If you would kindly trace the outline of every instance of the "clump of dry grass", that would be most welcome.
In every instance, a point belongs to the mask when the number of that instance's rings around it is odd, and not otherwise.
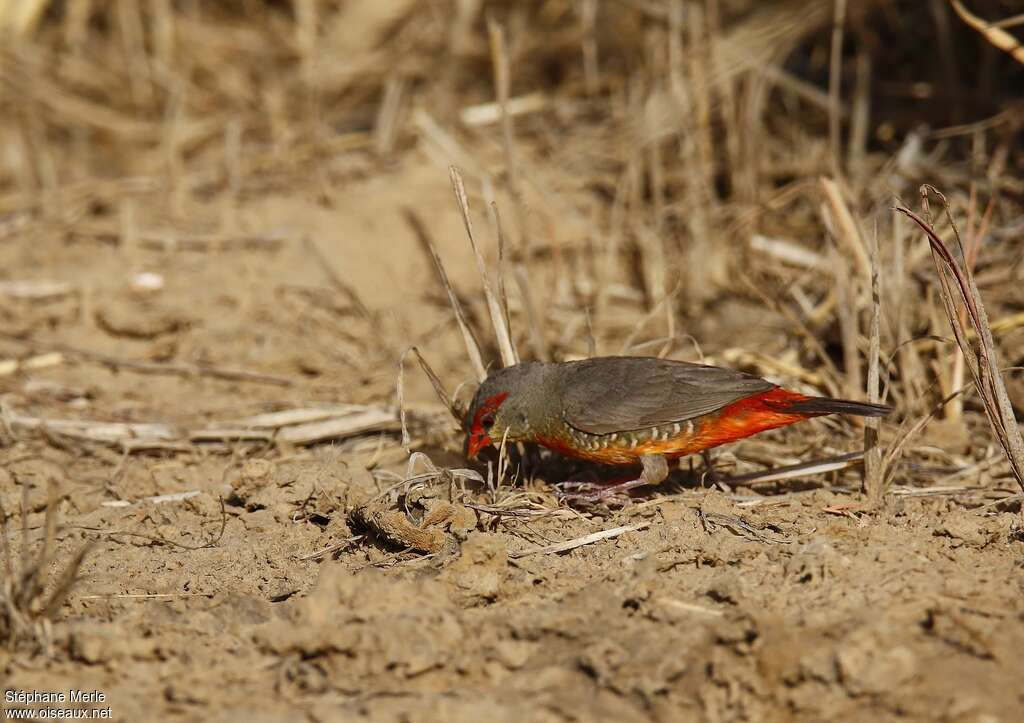
[[[15,566],[8,534],[8,514],[0,504],[0,533],[3,537],[4,578],[0,588],[0,644],[13,651],[25,647],[52,654],[52,625],[65,601],[76,583],[81,565],[89,549],[88,545],[83,546],[66,561],[63,570],[51,577],[50,569],[55,561],[54,555],[59,501],[55,485],[51,485],[45,516],[43,537],[37,555],[31,556],[29,543],[27,487],[23,489],[20,565]]]
[[[1018,483],[1024,491],[1024,444],[1006,388],[990,323],[965,249],[945,196],[932,186],[924,185],[920,189],[926,219],[903,206],[897,206],[897,210],[912,219],[927,236],[940,284],[940,295],[946,315],[974,383],[975,388],[983,402],[985,413]],[[929,193],[933,193],[941,200],[962,260],[958,260],[943,241],[929,219]]]

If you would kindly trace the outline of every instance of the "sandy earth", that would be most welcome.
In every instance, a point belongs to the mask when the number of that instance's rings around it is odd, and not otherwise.
[[[724,492],[681,472],[665,490],[639,496],[626,508],[574,510],[557,505],[541,473],[526,485],[534,516],[499,516],[464,505],[493,505],[513,493],[432,480],[401,498],[411,525],[423,525],[436,552],[405,551],[361,527],[352,514],[404,471],[406,456],[394,431],[308,447],[238,442],[124,455],[114,448],[21,430],[0,453],[2,502],[12,514],[21,504],[17,482],[30,487],[30,540],[41,540],[47,480],[59,482],[61,519],[54,572],[86,541],[96,540],[53,630],[53,657],[0,651],[5,688],[21,690],[101,690],[116,720],[332,721],[859,720],[1013,721],[1021,719],[1024,631],[1019,513],[940,496],[895,496],[875,510],[856,491],[856,470],[799,484]],[[33,329],[31,344],[5,339],[0,357],[21,357],[65,345],[122,359],[199,362],[297,379],[293,386],[115,370],[68,355],[58,366],[0,377],[6,408],[27,416],[199,425],[263,412],[335,401],[393,406],[396,360],[407,344],[419,343],[450,389],[472,377],[439,285],[401,211],[410,206],[427,219],[457,287],[475,294],[474,268],[443,168],[413,152],[395,167],[372,175],[348,169],[343,191],[325,200],[304,189],[281,189],[244,202],[237,212],[239,234],[274,228],[282,240],[272,248],[150,250],[67,233],[41,232],[29,243],[0,242],[0,266],[8,277],[72,280],[77,293],[56,300],[9,303],[2,310],[5,330]],[[420,412],[417,440],[437,465],[464,467],[459,440],[418,372],[408,374],[407,397]],[[850,426],[817,422],[766,435],[811,455],[856,450],[861,434]],[[198,207],[188,221],[156,218],[140,203],[139,226],[190,232],[218,222],[216,212]],[[306,242],[314,242],[370,309],[369,319],[330,286]],[[624,525],[632,530],[558,555],[537,548]],[[163,275],[162,292],[131,291],[132,275],[146,271]],[[733,447],[725,461],[764,459],[760,441]],[[756,313],[751,305],[701,322],[723,327]],[[193,497],[155,504],[144,498],[192,491]]]

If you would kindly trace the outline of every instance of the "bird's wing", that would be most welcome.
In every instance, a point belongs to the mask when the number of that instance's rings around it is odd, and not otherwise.
[[[565,365],[561,388],[563,415],[566,422],[574,428],[593,434],[604,434],[642,429],[689,419],[713,412],[746,397],[775,388],[773,384],[756,376],[722,368],[647,357],[604,357],[585,360]]]

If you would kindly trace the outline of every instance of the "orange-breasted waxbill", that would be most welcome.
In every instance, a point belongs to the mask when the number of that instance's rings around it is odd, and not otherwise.
[[[658,484],[668,476],[667,461],[813,417],[838,413],[872,417],[884,416],[892,410],[886,406],[798,394],[753,375],[717,367],[648,357],[599,357],[575,362],[557,363],[526,362],[494,371],[478,388],[465,421],[467,455],[473,459],[484,447],[505,441],[535,443],[570,457],[611,465],[643,465],[641,477],[606,489],[612,494],[645,484]]]

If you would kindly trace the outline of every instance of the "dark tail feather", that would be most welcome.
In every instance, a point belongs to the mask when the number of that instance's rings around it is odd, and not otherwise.
[[[887,415],[893,410],[889,406],[846,400],[819,397],[796,401],[786,405],[785,411],[795,413],[811,415],[846,414],[867,417],[882,417]]]

